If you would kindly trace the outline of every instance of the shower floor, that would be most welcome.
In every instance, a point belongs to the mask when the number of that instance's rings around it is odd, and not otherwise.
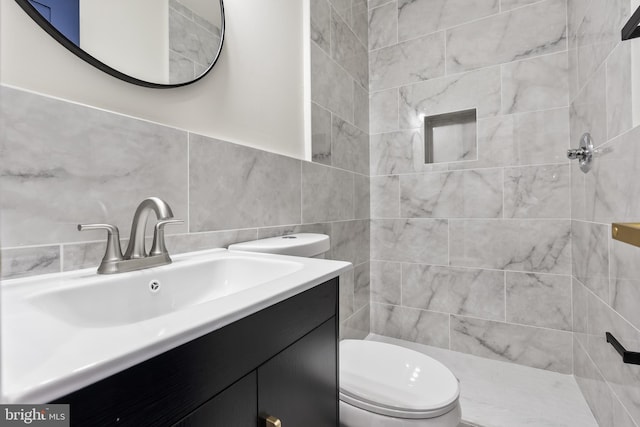
[[[573,376],[523,366],[505,362],[491,360],[475,356],[377,335],[371,333],[367,339],[400,345],[426,354],[443,363],[457,376],[461,384],[461,403],[463,422],[459,427],[599,427],[584,399]]]

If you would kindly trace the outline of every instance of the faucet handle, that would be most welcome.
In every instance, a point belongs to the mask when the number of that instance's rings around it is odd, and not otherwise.
[[[100,268],[107,263],[115,261],[119,261],[123,259],[120,243],[119,232],[118,227],[108,224],[78,224],[77,229],[79,231],[94,230],[107,230],[107,247]]]
[[[169,219],[165,220],[161,220],[157,222],[154,228],[154,236],[151,250],[149,254],[151,256],[166,254],[168,254],[165,243],[164,226],[169,225],[175,224],[175,225],[184,223],[184,220],[174,219]]]

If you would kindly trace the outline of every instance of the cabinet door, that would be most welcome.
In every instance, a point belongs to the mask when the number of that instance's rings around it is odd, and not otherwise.
[[[335,316],[277,355],[258,369],[258,412],[261,417],[273,416],[279,419],[284,427],[334,427],[338,425],[337,355],[336,318]],[[259,426],[264,425],[263,421]]]
[[[174,425],[174,427],[255,427],[257,418],[256,410],[257,404],[256,375],[255,370],[213,398],[202,405],[202,406]]]

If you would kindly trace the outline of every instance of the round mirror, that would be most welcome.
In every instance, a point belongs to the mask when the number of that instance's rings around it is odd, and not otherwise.
[[[119,79],[142,86],[160,88],[178,87],[197,81],[210,71],[221,53],[224,35],[224,12],[222,0],[15,0],[29,16],[54,38],[72,52],[89,63]]]

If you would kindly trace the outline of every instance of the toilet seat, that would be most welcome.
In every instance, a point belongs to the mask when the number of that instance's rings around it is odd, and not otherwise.
[[[458,381],[451,371],[441,363],[421,353],[395,345],[372,341],[352,340],[342,340],[340,344],[340,399],[346,403],[377,414],[400,418],[422,419],[438,417],[454,409],[458,404],[460,390]]]

